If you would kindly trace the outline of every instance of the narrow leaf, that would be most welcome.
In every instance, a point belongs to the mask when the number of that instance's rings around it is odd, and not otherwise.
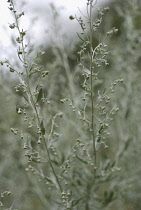
[[[85,66],[84,69],[83,69],[86,74],[89,75],[91,74],[90,70],[88,70]]]
[[[43,136],[45,133],[45,129],[43,123],[43,118],[40,124],[40,126],[42,134]]]
[[[77,32],[78,37],[83,41],[85,42],[85,41]]]
[[[43,88],[41,88],[38,94],[36,103],[40,101],[42,97],[43,92],[42,89]]]

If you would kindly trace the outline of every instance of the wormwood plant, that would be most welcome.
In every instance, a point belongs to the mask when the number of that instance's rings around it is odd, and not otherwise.
[[[76,19],[80,25],[82,32],[78,35],[80,39],[79,64],[79,69],[76,73],[77,77],[77,84],[81,88],[76,98],[67,97],[62,99],[58,102],[58,108],[55,108],[53,102],[48,99],[44,86],[46,79],[51,72],[38,65],[38,58],[45,53],[40,50],[36,53],[33,59],[29,59],[29,47],[25,42],[26,31],[20,28],[19,20],[24,14],[24,12],[18,13],[15,8],[13,0],[8,0],[9,8],[13,14],[16,21],[8,26],[18,31],[18,36],[16,40],[18,46],[17,53],[21,66],[20,70],[12,66],[10,61],[6,60],[0,63],[6,65],[9,69],[11,73],[17,73],[20,82],[15,87],[15,91],[21,95],[20,102],[16,108],[17,114],[22,117],[24,124],[21,123],[18,128],[11,128],[12,133],[20,137],[28,164],[25,171],[36,176],[38,181],[45,184],[37,184],[38,194],[42,202],[43,209],[101,209],[109,205],[112,201],[116,199],[118,195],[118,185],[117,176],[119,172],[119,167],[117,166],[115,156],[108,158],[108,152],[110,152],[108,139],[110,139],[110,130],[114,116],[118,112],[119,108],[111,103],[111,99],[117,85],[123,82],[123,79],[117,79],[106,88],[102,89],[98,88],[101,83],[100,75],[100,71],[103,65],[108,67],[107,57],[109,53],[108,47],[106,44],[106,40],[109,36],[117,33],[119,29],[113,28],[102,37],[101,36],[97,45],[93,44],[93,37],[97,32],[104,15],[108,12],[109,8],[97,9],[95,1],[91,0],[87,0],[87,15],[81,15],[84,17],[70,16],[70,19]],[[68,151],[59,150],[59,142],[61,138],[59,127],[60,123],[64,124],[64,131],[67,125],[74,133],[75,139],[71,140],[67,134],[65,138],[69,145]],[[63,111],[69,105],[71,114],[74,118],[73,122],[67,118],[67,112]],[[94,20],[93,11],[97,12],[97,16]],[[69,122],[61,122],[66,119]],[[56,110],[62,110],[57,113]]]
[[[114,133],[117,132],[116,136],[118,140],[118,148],[117,158],[120,165],[122,169],[122,173],[120,173],[122,181],[120,183],[121,187],[121,191],[122,203],[124,203],[123,209],[128,209],[127,204],[127,199],[129,205],[134,209],[140,209],[140,203],[138,199],[140,199],[140,180],[137,176],[140,174],[139,169],[140,170],[137,166],[140,161],[139,149],[140,150],[140,113],[140,70],[139,66],[140,60],[140,35],[141,31],[140,24],[140,12],[141,10],[139,1],[127,1],[123,3],[122,7],[115,7],[118,15],[118,19],[121,19],[121,32],[119,36],[118,45],[117,44],[117,39],[115,45],[114,43],[115,39],[111,44],[115,50],[112,53],[112,57],[114,69],[115,69],[114,74],[121,74],[124,79],[124,84],[120,93],[117,97],[117,103],[119,103],[120,111],[118,119],[117,117],[115,123],[116,127]],[[119,99],[122,98],[122,101]],[[126,46],[126,48],[123,47]]]

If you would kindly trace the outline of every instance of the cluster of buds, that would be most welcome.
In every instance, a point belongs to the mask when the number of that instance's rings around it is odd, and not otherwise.
[[[118,29],[114,27],[115,28],[111,29],[108,33],[107,31],[107,36],[115,34],[117,34],[118,30]]]
[[[43,71],[42,73],[42,77],[44,77],[48,75],[49,71]]]

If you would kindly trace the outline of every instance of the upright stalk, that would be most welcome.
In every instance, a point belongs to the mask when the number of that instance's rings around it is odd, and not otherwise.
[[[30,103],[36,115],[37,121],[38,126],[40,127],[40,118],[37,110],[36,103],[34,101],[31,89],[30,87],[29,72],[27,64],[26,59],[25,49],[23,40],[21,41],[22,55],[22,59],[24,60],[21,60],[23,64],[24,68],[26,72],[27,82],[26,80],[27,84],[27,90],[30,101]],[[58,185],[58,187],[61,193],[63,192],[61,191],[63,191],[60,183],[54,168],[51,160],[49,149],[44,135],[42,135],[43,140],[45,145],[46,151],[49,161],[50,166],[53,174],[55,178]],[[16,26],[20,36],[20,38],[22,38],[21,33],[18,22],[18,19],[16,13],[17,12],[14,12],[14,16],[16,21]],[[12,0],[11,0],[12,6],[13,4],[14,11],[15,11],[14,4]]]
[[[96,151],[95,138],[94,123],[94,99],[93,84],[93,67],[92,69],[93,65],[93,52],[92,54],[93,50],[93,23],[92,16],[93,4],[93,0],[90,1],[89,12],[89,19],[90,35],[89,39],[90,41],[90,73],[91,71],[90,81],[91,97],[91,121],[92,137],[93,144],[94,160],[94,177],[95,179],[96,167]]]

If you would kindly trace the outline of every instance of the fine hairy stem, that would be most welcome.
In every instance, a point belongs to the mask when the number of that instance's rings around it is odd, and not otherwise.
[[[92,14],[93,5],[93,1],[91,1],[90,4],[89,19],[90,35],[90,39],[89,37],[90,41],[90,72],[91,74],[90,79],[91,99],[91,121],[92,137],[93,142],[94,158],[94,175],[95,177],[96,167],[96,150],[95,139],[94,124],[94,99],[93,84],[93,67],[92,69],[93,65],[93,41],[92,37],[93,33],[93,29]]]
[[[27,93],[29,97],[30,101],[29,101],[32,107],[32,108],[36,115],[37,121],[38,126],[40,127],[41,121],[40,123],[40,118],[38,113],[36,105],[33,98],[32,92],[30,86],[30,82],[28,68],[26,58],[26,54],[23,40],[21,34],[18,22],[18,19],[16,13],[17,12],[14,12],[14,16],[16,21],[16,26],[18,30],[20,37],[22,40],[21,45],[22,55],[23,61],[20,59],[22,62],[26,73],[27,83],[26,85],[27,87],[28,92]],[[55,178],[58,185],[58,187],[61,193],[63,191],[61,185],[59,181],[56,173],[51,160],[49,149],[44,135],[42,135],[42,136],[46,150],[49,161],[50,166],[53,174]],[[12,0],[11,1],[13,7],[14,9],[14,4]],[[15,11],[15,9],[13,10]]]

